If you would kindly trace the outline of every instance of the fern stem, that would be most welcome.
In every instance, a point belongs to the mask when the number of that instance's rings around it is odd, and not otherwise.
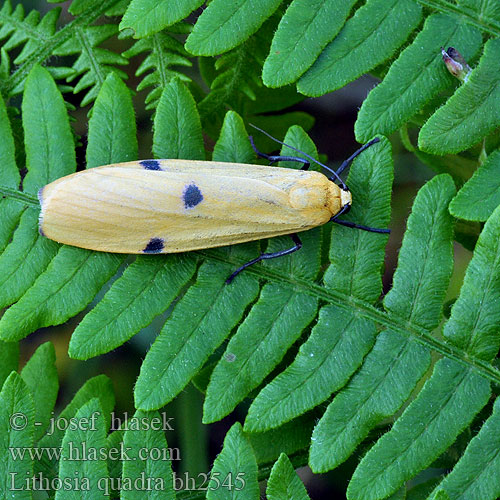
[[[296,277],[288,276],[276,272],[269,268],[255,267],[244,270],[257,277],[287,284],[309,295],[322,299],[326,302],[336,305],[348,311],[355,309],[359,316],[369,319],[390,330],[398,333],[406,337],[410,335],[417,341],[427,348],[439,353],[443,356],[455,360],[468,368],[472,367],[477,373],[494,383],[500,385],[500,372],[486,362],[469,356],[462,350],[449,343],[440,340],[434,337],[431,332],[415,324],[406,321],[394,315],[378,309],[366,302],[351,296],[347,296],[338,292]],[[208,250],[196,252],[205,257],[232,265],[236,268],[242,263],[233,259],[227,259]]]
[[[169,80],[167,74],[167,69],[165,66],[163,58],[160,56],[157,58],[158,64],[156,68],[160,77],[160,84],[163,89]],[[162,49],[161,45],[158,40],[158,38],[156,35],[152,37],[153,51],[155,53],[160,54],[162,53]]]
[[[24,193],[14,189],[9,188],[5,186],[0,186],[0,194],[4,197],[12,198],[24,203],[34,206],[39,207],[39,203],[38,199],[34,196],[27,193]]]
[[[417,150],[416,149],[411,142],[408,132],[408,128],[406,123],[399,129],[401,141],[404,147],[410,152],[414,152]]]
[[[489,33],[495,36],[500,36],[500,25],[493,19],[484,17],[484,22],[480,22],[475,18],[473,16],[474,12],[469,12],[465,9],[456,5],[446,0],[416,0],[421,4],[439,12],[457,14],[466,18],[468,23],[477,27],[482,31]]]
[[[106,76],[103,72],[100,64],[96,59],[92,44],[89,40],[81,26],[76,29],[76,37],[79,41],[83,51],[87,54],[88,59],[90,63],[92,72],[97,76],[100,87],[104,83]]]

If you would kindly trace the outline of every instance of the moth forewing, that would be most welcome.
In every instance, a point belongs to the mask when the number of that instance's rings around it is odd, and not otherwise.
[[[182,160],[143,160],[93,168],[61,178],[41,189],[39,195],[41,206],[40,231],[44,236],[65,244],[101,251],[124,253],[172,253],[221,246],[303,231],[325,223],[351,201],[349,192],[341,189],[322,174],[317,172],[244,164]]]

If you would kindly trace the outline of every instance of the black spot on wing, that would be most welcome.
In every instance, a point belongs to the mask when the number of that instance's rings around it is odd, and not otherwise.
[[[141,160],[139,163],[147,170],[152,170],[161,171],[162,169],[159,161],[157,160]]]
[[[151,238],[151,239],[146,246],[143,251],[145,253],[160,253],[164,248],[164,240],[161,238]]]
[[[192,208],[198,205],[203,200],[203,196],[199,188],[194,184],[187,185],[184,190],[182,198],[185,206],[185,208]]]

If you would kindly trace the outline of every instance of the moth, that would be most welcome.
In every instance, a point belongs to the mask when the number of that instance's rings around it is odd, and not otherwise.
[[[333,174],[330,178],[319,172],[308,170],[312,158],[300,152],[308,158],[285,156],[271,156],[257,150],[250,137],[256,153],[272,162],[295,160],[304,164],[301,170],[248,164],[172,159],[151,159],[101,166],[65,176],[43,187],[39,192],[41,208],[39,228],[42,235],[61,243],[98,251],[137,254],[157,254],[182,252],[234,244],[282,235],[291,234],[294,246],[281,252],[264,253],[235,271],[228,282],[243,269],[256,262],[289,254],[301,248],[301,242],[296,233],[324,224],[329,221],[373,232],[388,233],[388,229],[372,228],[337,219],[349,210],[352,203],[351,193],[339,176],[361,152],[379,140],[374,139],[359,149],[335,171],[325,165],[321,165]]]

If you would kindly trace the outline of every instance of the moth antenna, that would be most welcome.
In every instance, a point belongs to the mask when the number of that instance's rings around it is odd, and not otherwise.
[[[277,139],[267,132],[256,126],[250,123],[249,125],[262,133],[274,141],[295,151],[299,153],[318,165],[332,173],[335,178],[340,184],[343,189],[346,190],[348,189],[344,182],[339,176],[336,171],[325,165],[306,153],[300,150]]]

